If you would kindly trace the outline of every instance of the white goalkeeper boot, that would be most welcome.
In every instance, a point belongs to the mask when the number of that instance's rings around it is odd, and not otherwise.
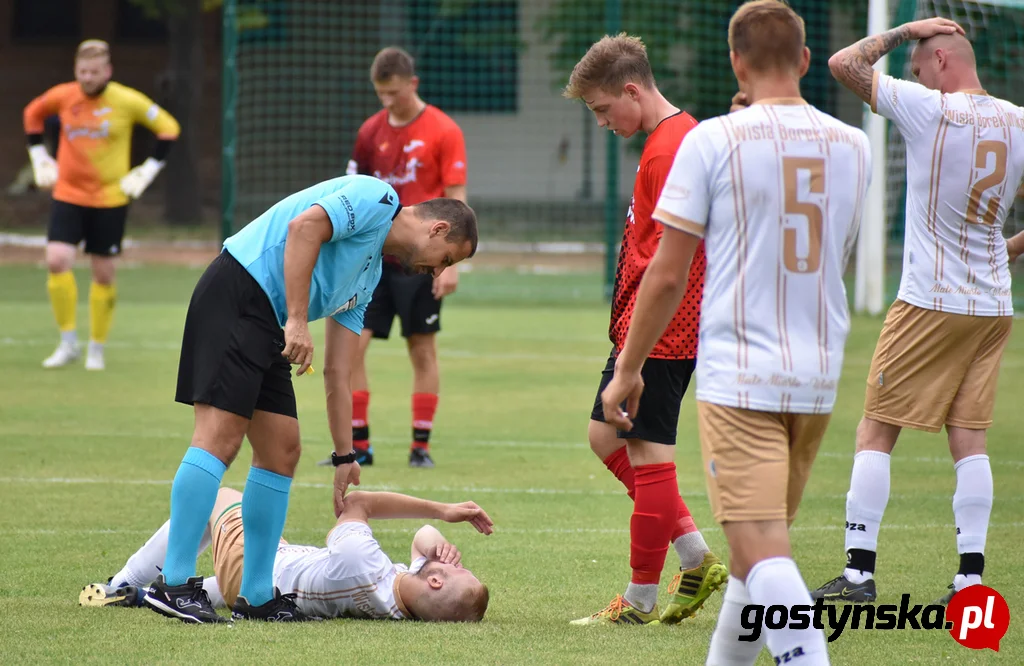
[[[85,366],[85,370],[97,371],[101,371],[105,369],[104,348],[103,344],[90,341],[88,348]]]
[[[54,352],[42,362],[43,368],[50,369],[62,367],[74,362],[80,357],[80,347],[78,343],[62,340],[59,344]]]

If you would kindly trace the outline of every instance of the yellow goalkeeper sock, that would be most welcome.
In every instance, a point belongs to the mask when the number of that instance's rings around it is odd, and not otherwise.
[[[106,342],[111,327],[116,300],[116,285],[103,285],[92,281],[89,300],[90,310],[90,341],[102,344]]]
[[[62,333],[72,332],[76,330],[76,312],[78,295],[76,282],[73,272],[69,270],[61,273],[48,273],[47,285],[50,300],[57,324]]]

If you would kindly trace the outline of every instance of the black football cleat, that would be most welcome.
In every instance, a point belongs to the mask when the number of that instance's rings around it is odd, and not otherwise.
[[[410,449],[409,460],[409,466],[416,468],[434,468],[435,465],[428,451],[417,448]]]
[[[296,602],[297,594],[293,593],[287,594],[281,594],[279,589],[275,588],[275,596],[269,601],[259,606],[251,606],[245,597],[239,596],[236,600],[232,615],[232,620],[249,620],[275,622],[295,622],[308,621],[314,619],[306,615],[298,609]]]
[[[867,603],[874,602],[877,596],[875,582],[873,578],[858,584],[853,583],[843,575],[831,580],[810,593],[812,600],[821,599],[826,602],[835,603],[845,603],[858,602]]]
[[[228,619],[217,613],[203,587],[203,578],[199,576],[188,578],[185,584],[176,586],[169,586],[165,582],[162,574],[152,584],[143,600],[146,605],[156,612],[168,617],[180,620],[187,623],[231,623]]]

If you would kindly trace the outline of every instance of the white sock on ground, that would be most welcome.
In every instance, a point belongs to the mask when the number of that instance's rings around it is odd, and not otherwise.
[[[114,588],[126,585],[139,586],[147,586],[159,576],[166,556],[170,522],[166,521],[137,552],[130,557],[122,569],[114,575],[110,583]],[[212,537],[208,525],[203,534],[197,555],[201,555],[212,542]]]

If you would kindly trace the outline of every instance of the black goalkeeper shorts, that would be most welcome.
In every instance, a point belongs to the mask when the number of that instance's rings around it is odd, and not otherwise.
[[[120,255],[125,231],[128,209],[127,205],[108,208],[86,207],[53,199],[46,240],[67,243],[76,246],[84,240],[84,253],[106,257]]]

